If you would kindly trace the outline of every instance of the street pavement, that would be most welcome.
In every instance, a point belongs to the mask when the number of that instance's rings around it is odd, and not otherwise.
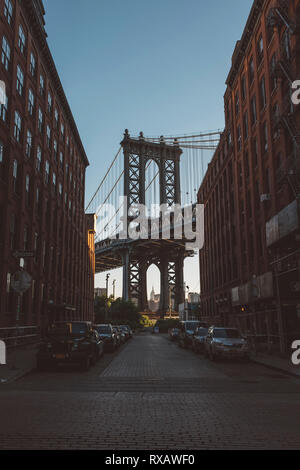
[[[50,372],[33,372],[12,383],[0,384],[0,449],[96,449],[119,450],[141,449],[145,450],[206,449],[300,449],[300,379],[270,369],[260,364],[229,361],[212,362],[169,341],[166,335],[153,335],[146,333],[137,335],[114,354],[107,354],[87,372],[82,372],[74,366],[65,366]]]

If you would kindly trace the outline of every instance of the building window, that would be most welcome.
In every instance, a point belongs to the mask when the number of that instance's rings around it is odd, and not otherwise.
[[[23,89],[24,83],[24,75],[22,70],[20,66],[18,64],[17,69],[17,77],[16,88],[20,96],[22,96]]]
[[[48,160],[47,162],[46,160],[45,167],[45,182],[47,185],[49,181],[50,167]]]
[[[265,83],[265,79],[263,76],[262,79],[260,83],[260,91],[261,109],[264,109],[266,105],[266,94]]]
[[[41,109],[39,107],[38,120],[38,128],[41,133],[42,133],[43,129],[43,114]]]
[[[59,183],[59,196],[62,197],[62,185],[63,184]]]
[[[33,115],[34,105],[34,95],[31,89],[29,89],[28,94],[28,113],[31,115]]]
[[[40,75],[40,82],[39,86],[40,94],[42,97],[44,93],[45,82],[44,84],[44,79],[43,75]]]
[[[5,0],[4,9],[4,15],[6,18],[9,25],[10,25],[12,20],[13,6],[11,0]]]
[[[4,145],[2,141],[0,141],[0,163],[4,162],[3,161],[4,153]]]
[[[256,99],[255,95],[254,95],[251,100],[251,121],[252,125],[256,123],[257,119],[257,114],[256,103]]]
[[[54,158],[56,162],[57,160],[57,151],[58,149],[57,142],[55,139],[53,144],[54,154]]]
[[[249,82],[251,85],[254,79],[254,61],[252,56],[249,63]]]
[[[248,114],[246,111],[243,117],[243,127],[244,135],[244,139],[245,141],[248,137]]]
[[[63,138],[64,134],[64,125],[65,124],[61,123],[61,135]]]
[[[11,52],[9,44],[5,36],[3,36],[2,41],[2,51],[1,58],[2,64],[3,64],[5,69],[8,71],[10,59],[10,52]]]
[[[58,111],[59,110],[55,109],[55,127],[58,128],[58,122],[59,116],[58,115]]]
[[[258,64],[260,64],[263,58],[263,53],[264,49],[263,44],[263,38],[261,34],[257,43],[257,56]]]
[[[20,142],[21,132],[21,122],[22,122],[20,114],[19,115],[18,111],[15,111],[15,117],[14,132],[14,136],[17,142]]]
[[[48,113],[50,114],[52,110],[52,97],[49,91],[48,96],[48,105],[47,103],[48,107]]]
[[[268,150],[268,131],[267,124],[266,121],[263,125],[263,150],[266,151]]]
[[[289,29],[287,28],[283,36],[283,51],[287,60],[289,61],[291,57],[290,44],[290,36]]]
[[[42,153],[41,148],[39,145],[37,148],[37,153],[36,168],[38,172],[40,172],[41,166]]]
[[[48,148],[50,149],[51,139],[51,130],[49,126],[50,125],[47,125],[46,134],[46,140]]]
[[[56,174],[53,172],[52,178],[53,186],[54,192],[56,188]]]
[[[64,153],[60,152],[60,163],[62,167],[63,165],[63,154]]]
[[[17,183],[18,169],[18,165],[17,160],[14,160],[13,165],[13,188],[15,193],[17,190]]]
[[[33,77],[35,76],[36,66],[36,60],[34,55],[33,52],[31,52],[30,57],[30,72]]]
[[[32,147],[32,134],[28,128],[27,132],[26,145],[26,155],[28,158],[31,157]]]
[[[24,53],[26,41],[26,39],[24,31],[21,25],[19,27],[19,32],[18,45],[20,49],[21,53]]]
[[[0,105],[0,117],[5,123],[7,114],[8,106],[8,98],[6,95],[4,104]]]

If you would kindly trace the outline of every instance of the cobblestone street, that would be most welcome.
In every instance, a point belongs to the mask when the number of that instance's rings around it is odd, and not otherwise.
[[[300,416],[300,381],[257,364],[225,361],[214,363],[189,351],[181,349],[164,335],[152,335],[147,333],[137,335],[116,353],[105,355],[89,372],[81,372],[74,367],[62,368],[57,371],[41,373],[34,372],[11,384],[0,385],[0,449],[7,449],[170,449],[220,449],[224,448],[243,449],[275,449],[300,448],[299,420]]]

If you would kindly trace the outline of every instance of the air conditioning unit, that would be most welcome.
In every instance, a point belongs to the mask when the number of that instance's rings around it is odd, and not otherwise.
[[[271,200],[271,195],[269,194],[261,194],[260,197],[260,201],[262,202]]]

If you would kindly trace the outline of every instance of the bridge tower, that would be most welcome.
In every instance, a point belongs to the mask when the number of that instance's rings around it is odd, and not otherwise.
[[[180,158],[182,151],[175,139],[173,145],[166,144],[163,137],[156,143],[145,140],[141,132],[139,138],[131,138],[126,129],[121,144],[124,156],[124,194],[127,198],[127,209],[134,204],[145,204],[146,196],[145,179],[146,165],[149,160],[155,160],[159,170],[159,204],[166,204],[170,206],[181,203],[180,188]],[[147,309],[147,280],[146,275],[149,265],[155,263],[160,270],[161,276],[160,303],[160,312],[162,316],[168,311],[170,290],[175,301],[175,309],[178,309],[178,305],[184,301],[184,284],[183,279],[184,247],[174,247],[170,245],[170,250],[162,249],[154,253],[141,248],[139,252],[129,246],[123,249],[121,253],[123,268],[123,299],[136,301],[141,312]]]

